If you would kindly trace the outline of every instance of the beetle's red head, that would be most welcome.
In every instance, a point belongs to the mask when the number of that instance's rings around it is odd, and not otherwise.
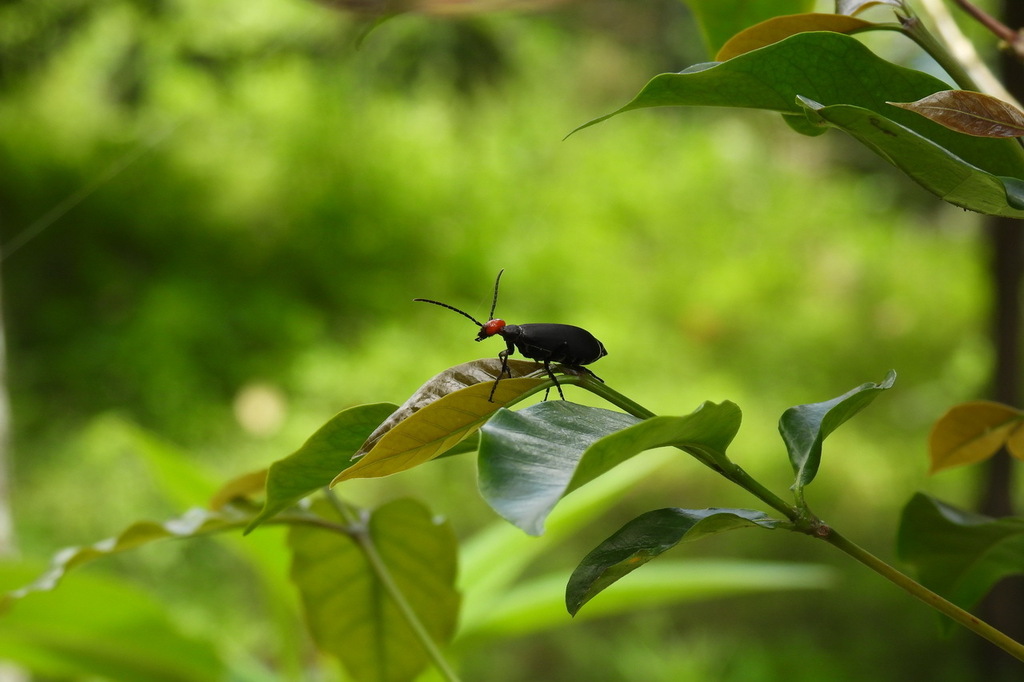
[[[506,326],[506,321],[499,319],[491,319],[485,324],[481,326],[480,331],[475,341],[481,341],[494,335],[500,333],[502,329]]]

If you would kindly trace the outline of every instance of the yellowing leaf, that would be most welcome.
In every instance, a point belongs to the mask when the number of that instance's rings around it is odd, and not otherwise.
[[[1009,453],[1018,459],[1024,460],[1024,424],[1019,423],[1011,432],[1008,437],[1005,445]]]
[[[975,401],[954,406],[936,422],[930,434],[929,445],[932,473],[957,466],[975,463],[991,457],[1005,444],[1024,419],[1024,412],[1003,404],[987,401]]]
[[[494,390],[493,403],[489,398],[500,368],[500,360],[484,359],[455,367],[435,377],[426,384],[373,434],[361,450],[364,454],[360,460],[340,473],[332,482],[332,486],[348,479],[386,476],[414,467],[442,454],[477,429],[498,409],[521,399],[549,381],[541,367],[535,363],[509,361],[509,368],[515,378],[500,380]]]
[[[871,22],[840,14],[807,13],[774,17],[737,33],[724,44],[715,57],[715,61],[724,61],[740,55],[775,43],[796,34],[809,31],[829,31],[839,33],[851,33],[869,28],[875,25]]]
[[[262,469],[234,478],[222,486],[211,498],[209,502],[209,508],[213,510],[220,510],[236,500],[244,500],[256,495],[262,495],[265,489],[268,473],[268,469]]]
[[[887,102],[893,106],[912,111],[952,130],[977,137],[1004,138],[1024,136],[1024,113],[1012,105],[997,98],[977,92],[958,90],[947,90],[938,92],[913,102],[907,103]]]

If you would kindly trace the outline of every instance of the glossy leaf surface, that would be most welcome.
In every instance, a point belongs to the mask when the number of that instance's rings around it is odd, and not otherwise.
[[[813,480],[819,468],[823,441],[828,435],[869,404],[883,391],[891,387],[897,375],[891,370],[881,383],[866,383],[838,397],[828,401],[791,407],[784,412],[779,423],[779,431],[786,445],[796,477],[793,489],[799,491]]]
[[[948,90],[935,93],[914,102],[903,103],[891,102],[892,105],[917,113],[950,129],[974,136],[1000,138],[1024,136],[1024,113],[1012,105],[997,98],[983,93],[959,90]]]
[[[332,486],[350,478],[380,477],[406,470],[441,455],[474,432],[501,407],[516,402],[550,382],[541,366],[536,363],[510,360],[508,364],[513,378],[504,378],[498,384],[493,397],[493,402],[489,400],[494,380],[499,375],[501,363],[496,359],[483,359],[454,367],[434,377],[421,388],[374,432],[360,449],[362,457],[333,480]]]
[[[337,414],[313,434],[297,451],[271,465],[266,480],[266,498],[263,508],[245,531],[250,532],[263,522],[313,492],[330,484],[338,473],[353,463],[352,457],[365,441],[369,434],[398,408],[391,403],[377,403],[352,407]]]
[[[931,474],[953,467],[975,463],[989,458],[1005,445],[1018,457],[1024,456],[1019,447],[1020,440],[1024,433],[1024,412],[1003,404],[987,401],[975,401],[954,406],[935,423],[929,437],[929,453],[931,464]]]
[[[969,209],[999,215],[1024,217],[1024,204],[1016,204],[1017,184],[1024,184],[1024,157],[1014,140],[977,138],[954,131],[913,113],[891,106],[888,102],[917,100],[949,88],[948,84],[925,73],[900,67],[878,57],[853,37],[833,32],[810,32],[797,35],[721,63],[697,65],[681,73],[659,75],[652,79],[630,103],[613,113],[585,124],[581,129],[630,110],[666,106],[718,106],[762,109],[782,113],[797,130],[810,128],[815,122],[841,128],[859,139],[936,195]],[[982,187],[991,182],[1000,183],[1001,200],[988,193],[976,202],[969,191],[957,191],[956,185],[935,182],[935,163],[941,163],[941,174],[966,178]],[[885,144],[881,136],[900,135],[906,130],[930,144],[922,146],[905,134],[892,145]],[[797,123],[797,116],[811,115],[807,123]],[[877,123],[878,131],[867,129]]]
[[[917,493],[903,509],[898,539],[898,551],[901,559],[914,567],[920,583],[963,608],[970,608],[997,582],[1006,576],[1024,573],[1024,519],[1015,517],[996,519],[959,509],[929,496]]]
[[[481,430],[479,462],[479,485],[482,496],[498,514],[531,535],[540,535],[543,531],[544,520],[566,492],[578,464],[587,449],[602,437],[638,423],[639,419],[628,414],[561,401],[547,401],[519,411],[501,410]]]
[[[570,614],[574,614],[588,601],[615,582],[683,541],[690,541],[735,529],[757,527],[771,530],[781,523],[759,511],[742,509],[715,509],[693,510],[669,508],[648,512],[632,520],[587,555],[573,573],[566,588],[566,606]]]
[[[406,682],[414,679],[430,664],[428,655],[374,569],[373,554],[379,557],[392,579],[435,643],[444,646],[454,633],[460,598],[454,588],[458,543],[448,523],[438,521],[426,508],[414,500],[400,499],[375,510],[353,536],[313,526],[294,526],[289,529],[288,542],[293,554],[291,577],[300,593],[308,624],[318,648],[339,658],[352,677],[359,682]],[[324,503],[318,503],[314,509],[325,517],[342,522]]]

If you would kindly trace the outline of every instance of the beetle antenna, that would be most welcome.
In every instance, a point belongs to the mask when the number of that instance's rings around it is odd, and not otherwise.
[[[480,322],[467,313],[453,306],[438,301],[420,298],[416,298],[413,302],[424,302],[440,306],[456,312],[466,317],[472,321],[478,326],[483,326],[483,323]]]
[[[492,306],[489,314],[488,319],[494,319],[494,314],[498,297],[498,290],[501,277],[505,269],[501,269],[498,274],[495,282],[493,298],[492,302]]]

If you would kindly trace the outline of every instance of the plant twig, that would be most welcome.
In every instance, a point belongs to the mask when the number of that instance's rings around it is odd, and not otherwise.
[[[970,613],[935,593],[849,540],[834,530],[830,529],[828,533],[821,536],[825,541],[881,575],[913,596],[1002,649],[1019,660],[1024,661],[1024,645]]]

